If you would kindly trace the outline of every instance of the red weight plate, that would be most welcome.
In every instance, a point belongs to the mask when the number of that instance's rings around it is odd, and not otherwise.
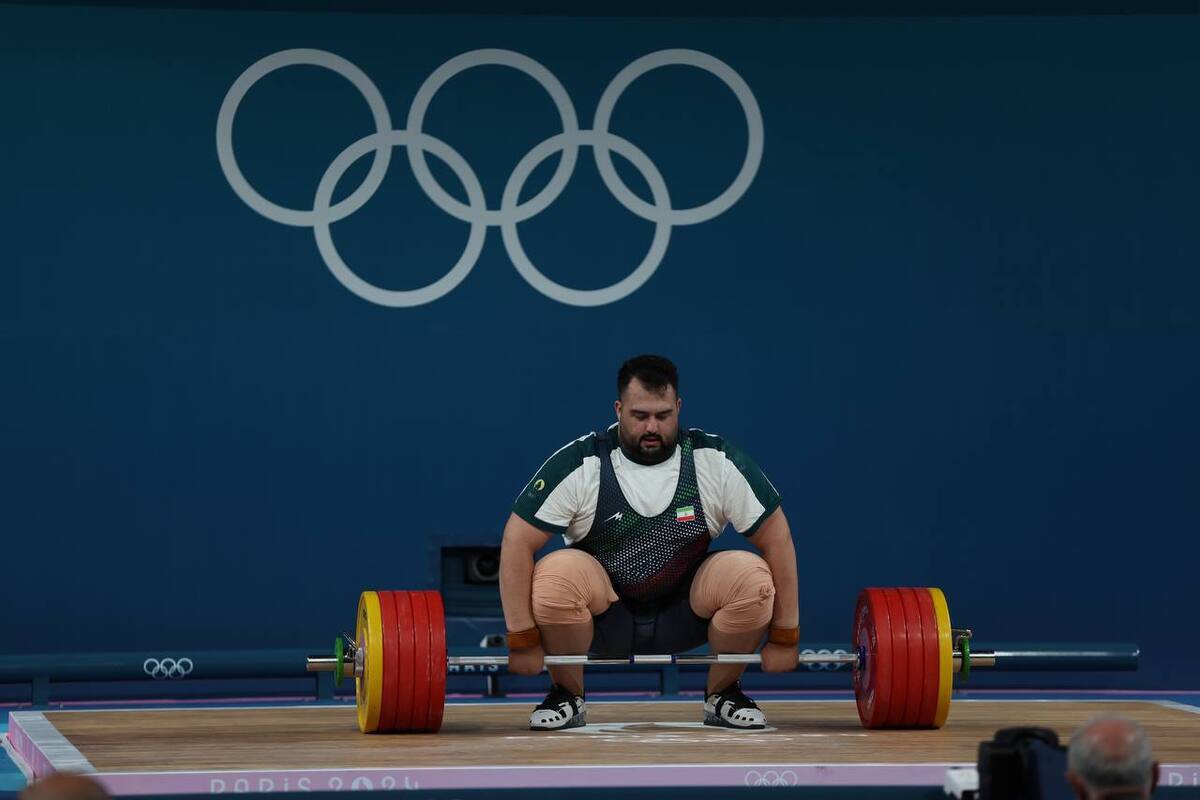
[[[868,728],[882,727],[890,711],[891,703],[892,661],[891,654],[892,639],[887,605],[880,589],[868,588],[861,591],[856,606],[853,639],[853,646],[865,654],[865,668],[855,671],[853,680],[858,711],[863,725]]]
[[[379,724],[375,732],[388,734],[394,730],[396,719],[396,695],[399,689],[397,668],[398,654],[398,636],[396,620],[396,607],[392,591],[381,591],[377,593],[380,601],[382,632],[382,688]]]
[[[414,638],[415,640],[413,613],[410,593],[406,591],[396,591],[394,597],[397,613],[398,657],[396,670],[399,688],[396,697],[396,720],[394,730],[407,731],[414,729],[413,706],[413,688],[415,668]]]
[[[430,698],[430,667],[431,655],[430,650],[429,619],[427,601],[423,592],[410,592],[413,613],[414,649],[413,707],[412,730],[423,730],[428,722]]]
[[[908,634],[904,608],[898,590],[894,588],[887,588],[881,590],[887,606],[892,638],[892,651],[891,706],[884,725],[890,728],[905,727],[909,689],[908,666]]]
[[[432,733],[437,733],[442,725],[446,690],[446,636],[444,606],[440,593],[436,591],[430,591],[426,593],[429,616],[431,665],[431,674],[429,720],[426,730]]]
[[[906,709],[902,725],[907,728],[922,728],[921,713],[927,677],[924,672],[924,635],[920,617],[920,608],[914,589],[905,587],[896,590],[901,599],[905,615],[908,639],[907,667],[908,677],[908,687]]]
[[[919,603],[920,618],[923,635],[922,660],[922,673],[925,677],[923,694],[918,724],[922,727],[932,727],[936,716],[939,694],[940,671],[939,648],[936,613],[928,591],[922,588],[917,588],[912,590]]]
[[[865,593],[860,592],[855,606],[851,646],[858,653],[859,661],[852,672],[852,682],[861,723],[866,727],[873,712],[875,699],[874,644],[871,640],[870,612],[865,600]]]

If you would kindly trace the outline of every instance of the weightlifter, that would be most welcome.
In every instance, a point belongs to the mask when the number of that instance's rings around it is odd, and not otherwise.
[[[761,657],[764,671],[787,671],[798,665],[798,599],[795,549],[777,491],[749,457],[721,437],[693,428],[681,432],[677,369],[667,358],[645,354],[623,363],[617,377],[616,423],[603,432],[585,435],[551,455],[518,497],[505,527],[501,552],[500,587],[508,632],[509,671],[527,676],[541,672],[545,653],[626,657],[633,653],[680,653],[707,642],[714,653],[753,653],[769,632]],[[709,670],[704,708],[704,724],[736,728],[764,728],[765,716],[739,685],[744,665],[714,663]],[[582,666],[552,666],[552,688],[530,716],[530,729],[549,730],[582,726],[587,722]],[[740,550],[709,551],[709,545],[729,523],[763,554]],[[555,535],[562,535],[567,546],[534,562],[534,555]]]

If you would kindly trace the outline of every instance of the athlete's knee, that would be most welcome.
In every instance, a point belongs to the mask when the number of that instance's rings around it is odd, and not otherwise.
[[[771,571],[765,560],[755,554],[744,551],[726,551],[709,558],[712,562],[705,576],[703,591],[712,610],[711,624],[724,633],[738,633],[766,628],[772,616],[775,588]]]
[[[534,569],[531,596],[532,614],[537,625],[576,624],[589,621],[591,617],[603,612],[617,598],[603,567],[590,555],[580,550],[564,549],[549,554],[537,562]]]

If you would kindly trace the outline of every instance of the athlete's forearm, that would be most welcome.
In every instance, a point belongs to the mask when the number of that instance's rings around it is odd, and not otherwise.
[[[787,520],[781,507],[766,520],[750,540],[760,550],[772,573],[775,589],[772,626],[783,627],[796,627],[799,623],[798,598],[798,579],[795,549]]]
[[[549,536],[514,514],[510,516],[505,528],[502,542],[499,577],[501,598],[507,629],[511,631],[523,631],[535,626],[531,608],[531,590],[534,565],[534,554],[548,541]]]

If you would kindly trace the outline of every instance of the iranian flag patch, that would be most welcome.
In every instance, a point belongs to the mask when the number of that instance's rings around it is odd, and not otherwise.
[[[686,522],[695,520],[696,516],[695,515],[694,507],[690,505],[676,509],[676,520],[680,522]]]

